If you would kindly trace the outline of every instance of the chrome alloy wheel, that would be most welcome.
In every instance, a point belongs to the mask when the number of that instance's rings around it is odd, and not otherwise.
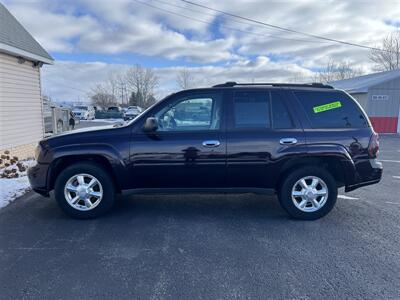
[[[302,178],[295,183],[292,190],[292,200],[296,207],[300,210],[304,212],[314,212],[322,208],[325,204],[328,198],[328,189],[326,184],[321,178],[314,176],[308,176]]]
[[[103,189],[101,184],[98,179],[91,175],[82,173],[73,176],[69,179],[65,185],[64,192],[65,198],[70,206],[71,206],[75,209],[82,211],[88,211],[93,209],[101,202],[103,195]]]

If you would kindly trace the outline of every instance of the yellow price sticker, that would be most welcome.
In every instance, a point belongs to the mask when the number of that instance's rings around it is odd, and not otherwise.
[[[330,103],[314,107],[313,108],[314,113],[318,113],[323,112],[325,111],[334,109],[339,108],[342,106],[340,101],[337,101]]]

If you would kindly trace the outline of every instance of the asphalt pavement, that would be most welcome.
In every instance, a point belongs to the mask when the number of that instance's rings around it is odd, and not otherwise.
[[[400,299],[400,136],[382,136],[381,141],[381,157],[385,168],[382,182],[346,194],[342,192],[336,206],[328,216],[316,221],[297,221],[289,218],[280,207],[276,198],[250,194],[141,196],[119,198],[112,213],[96,220],[82,221],[70,219],[59,210],[54,200],[30,192],[0,211],[0,299],[113,299],[316,299]]]

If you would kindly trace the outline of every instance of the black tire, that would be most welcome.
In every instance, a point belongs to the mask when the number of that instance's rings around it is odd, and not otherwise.
[[[115,188],[112,179],[102,167],[94,163],[86,162],[77,163],[66,168],[58,175],[55,184],[55,198],[62,210],[70,217],[78,219],[89,219],[99,217],[111,209],[115,200]],[[64,194],[64,188],[68,180],[75,175],[79,174],[82,173],[88,174],[93,176],[101,183],[103,191],[103,196],[99,204],[91,210],[85,211],[81,211],[71,206],[67,201]]]
[[[302,220],[314,220],[323,217],[331,211],[336,203],[338,190],[336,182],[332,175],[327,171],[325,169],[313,166],[304,166],[290,172],[281,185],[278,195],[281,206],[284,208],[291,217]],[[324,181],[328,190],[328,197],[324,205],[319,209],[313,212],[305,212],[296,207],[292,200],[292,190],[297,181],[306,176],[314,176],[318,177]]]

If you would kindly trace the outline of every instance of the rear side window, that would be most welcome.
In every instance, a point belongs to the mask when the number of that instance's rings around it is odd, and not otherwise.
[[[234,124],[235,128],[271,128],[270,112],[269,93],[263,92],[236,92],[234,98]]]
[[[354,102],[354,101],[345,94],[337,91],[331,92],[299,91],[296,91],[295,94],[304,108],[313,128],[360,128],[367,127],[368,123],[360,109]]]
[[[293,122],[291,118],[287,108],[282,97],[281,97],[279,93],[278,93],[274,91],[271,92],[272,108],[273,128],[278,129],[289,129],[294,127]]]

